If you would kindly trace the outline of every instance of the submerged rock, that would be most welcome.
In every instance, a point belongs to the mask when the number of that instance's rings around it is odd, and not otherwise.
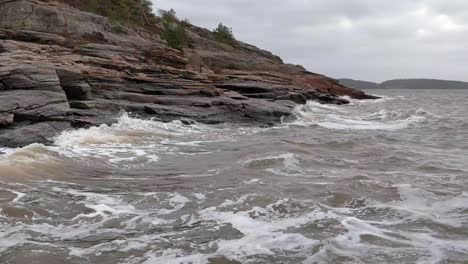
[[[214,41],[209,31],[192,25],[186,27],[191,39],[191,47],[181,51],[172,49],[157,35],[122,27],[118,30],[108,19],[53,2],[29,0],[19,1],[0,1],[0,146],[18,147],[35,142],[46,142],[59,131],[70,128],[112,123],[115,116],[122,110],[144,117],[153,117],[163,121],[179,119],[208,123],[236,122],[263,125],[273,125],[289,114],[297,104],[303,104],[308,100],[316,100],[322,103],[343,104],[349,103],[342,96],[360,99],[375,98],[360,91],[340,85],[336,80],[307,71],[301,66],[286,64],[277,56],[240,41],[235,48]]]

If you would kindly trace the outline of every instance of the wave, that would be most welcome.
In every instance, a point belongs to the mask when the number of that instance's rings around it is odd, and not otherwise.
[[[415,110],[385,109],[375,109],[372,107],[366,107],[364,102],[356,101],[350,105],[345,106],[326,105],[310,101],[307,104],[299,106],[294,109],[293,114],[297,119],[290,124],[304,126],[317,125],[328,129],[345,130],[398,130],[407,128],[411,126],[428,120],[436,116],[421,109]]]
[[[361,105],[372,104],[376,104],[400,99],[404,99],[404,96],[390,96],[386,95],[372,94],[372,95],[380,98],[376,99],[371,99],[373,100],[365,99],[358,99],[352,98],[348,96],[340,96],[340,98],[347,100],[350,102],[350,105],[363,104]]]
[[[117,119],[115,124],[109,125],[105,124],[95,127],[76,129],[64,131],[52,139],[52,145],[33,144],[22,148],[12,149],[0,148],[0,177],[5,178],[29,178],[38,167],[44,167],[59,168],[63,161],[75,162],[78,166],[102,167],[117,167],[121,168],[138,166],[149,163],[155,163],[160,161],[162,155],[192,155],[210,152],[203,149],[206,144],[217,142],[232,141],[234,135],[245,135],[252,132],[247,129],[239,129],[235,130],[212,126],[204,125],[194,122],[190,124],[185,124],[181,121],[163,122],[152,119],[141,119],[129,116],[125,111]],[[50,177],[54,178],[55,173],[49,173]]]
[[[220,126],[199,124],[195,122],[188,124],[181,121],[163,122],[152,119],[141,119],[132,117],[126,113],[122,113],[115,124],[64,131],[53,139],[53,144],[47,146],[34,144],[28,147],[14,150],[10,149],[0,149],[0,153],[6,152],[0,156],[0,162],[4,169],[2,173],[8,170],[13,175],[18,175],[18,170],[24,171],[24,167],[28,167],[27,162],[33,166],[56,166],[53,164],[69,159],[78,164],[101,163],[102,166],[113,167],[130,167],[139,166],[149,163],[159,163],[164,156],[182,156],[197,155],[213,153],[212,145],[228,141],[236,141],[252,135],[265,133],[276,133],[285,129],[289,129],[291,125],[306,126],[318,126],[335,130],[393,130],[404,129],[414,125],[438,118],[422,109],[416,110],[408,110],[392,106],[394,98],[384,98],[375,101],[351,100],[351,104],[347,106],[326,105],[310,101],[305,105],[296,107],[293,112],[295,121],[271,128],[244,127],[229,125]],[[268,169],[275,174],[286,175],[299,175],[303,172],[300,162],[295,159],[294,155],[290,154],[277,157],[270,157],[252,162],[249,166]],[[22,166],[12,164],[21,162]],[[392,101],[390,105],[386,103]]]
[[[304,170],[301,166],[301,161],[292,153],[286,153],[275,156],[272,156],[250,159],[241,162],[244,167],[255,170],[262,169],[266,171],[277,175],[284,176],[302,175]]]
[[[60,160],[60,155],[46,146],[41,144],[30,144],[32,145],[17,149],[4,149],[5,154],[0,157],[0,180],[19,181],[34,178],[48,177],[48,176],[53,175],[63,170]]]
[[[86,145],[121,144],[144,144],[146,139],[151,139],[153,142],[155,138],[164,139],[178,136],[182,136],[186,134],[197,134],[205,132],[208,129],[199,125],[200,124],[185,125],[180,121],[174,121],[167,123],[162,122],[151,119],[146,120],[137,118],[130,117],[125,111],[117,119],[117,123],[110,125],[102,125],[98,127],[93,127],[67,131],[63,132],[54,139],[54,145],[65,147],[67,146]]]

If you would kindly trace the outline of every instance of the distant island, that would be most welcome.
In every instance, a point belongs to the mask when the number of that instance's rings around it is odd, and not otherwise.
[[[348,79],[342,78],[344,79],[338,79],[341,84],[350,87],[360,89],[468,89],[468,82],[456,81],[443,80],[435,79],[396,79],[387,81],[380,83],[371,82],[359,80]]]

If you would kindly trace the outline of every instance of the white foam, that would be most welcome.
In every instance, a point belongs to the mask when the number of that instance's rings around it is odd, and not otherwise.
[[[206,194],[200,193],[193,193],[194,197],[199,200],[205,200],[206,198]]]
[[[411,186],[412,185],[395,185],[398,189],[398,191],[402,200],[390,205],[400,210],[405,210],[413,214],[413,217],[426,219],[446,225],[451,225],[455,227],[462,227],[468,224],[468,217],[464,216],[460,213],[468,210],[468,197],[463,193],[456,195],[450,195],[443,199],[425,190]]]
[[[180,121],[174,121],[166,123],[151,119],[147,120],[130,117],[127,113],[123,113],[116,120],[115,124],[64,131],[54,138],[54,144],[43,148],[57,153],[62,156],[77,159],[98,159],[108,161],[103,163],[112,166],[137,166],[160,161],[162,155],[190,156],[194,155],[209,154],[217,150],[204,150],[203,146],[234,140],[235,135],[243,135],[252,130],[243,128],[235,129],[210,126],[198,124],[185,125]],[[5,150],[6,154],[16,151]]]
[[[280,200],[273,204],[264,207],[254,207],[250,210],[246,211],[224,211],[225,207],[240,204],[244,204],[249,196],[242,196],[236,201],[228,201],[222,204],[218,207],[213,207],[207,208],[199,212],[201,218],[207,221],[214,221],[221,225],[228,225],[242,233],[242,237],[238,239],[224,240],[222,239],[216,242],[218,248],[215,254],[225,256],[230,259],[242,262],[252,256],[267,255],[276,255],[283,251],[294,252],[298,255],[305,255],[318,245],[319,241],[304,236],[298,233],[291,233],[286,230],[302,226],[312,221],[324,219],[331,216],[320,211],[315,211],[302,215],[295,216],[290,214],[286,217],[282,217],[283,213],[275,210],[276,206],[283,205],[287,208],[287,204],[289,200]]]
[[[188,255],[181,250],[175,249],[168,249],[161,252],[150,252],[145,254],[144,260],[140,259],[135,259],[136,262],[131,262],[129,263],[153,264],[157,263],[172,264],[209,264],[208,255],[200,254]]]
[[[231,206],[244,204],[246,201],[246,200],[250,198],[250,195],[243,195],[235,201],[230,199],[225,200],[222,204],[219,205],[219,207],[226,207]]]
[[[171,224],[181,218],[170,216],[180,210],[191,200],[183,195],[176,193],[138,193],[132,194],[140,198],[127,201],[124,194],[104,194],[78,189],[79,185],[48,181],[56,184],[48,191],[55,196],[68,197],[67,200],[73,201],[73,205],[80,204],[90,209],[57,224],[53,221],[49,222],[43,222],[42,215],[38,215],[42,220],[29,224],[19,224],[0,229],[0,251],[25,244],[32,244],[36,243],[28,233],[33,232],[39,236],[49,237],[52,241],[63,240],[80,240],[91,236],[108,235],[109,229],[106,225],[118,221],[120,228],[112,228],[112,233],[116,235],[140,228],[139,225],[154,225],[154,226]],[[148,245],[149,241],[154,241],[155,237],[148,238],[140,237],[101,243],[89,248],[69,247],[70,255],[85,257],[106,252],[125,252],[135,249],[141,249]],[[152,209],[139,209],[139,203],[151,204]],[[37,243],[44,246],[54,246],[53,242],[42,241]],[[17,194],[15,201],[24,196],[22,192],[12,191]],[[145,201],[147,199],[152,199],[159,202]],[[195,223],[195,220],[186,219]],[[159,218],[167,216],[167,219]]]
[[[185,156],[191,156],[211,154],[219,150],[203,149],[214,144],[229,141],[235,141],[237,136],[243,136],[255,133],[261,130],[256,128],[211,126],[198,124],[185,125],[180,121],[174,121],[166,123],[151,119],[147,120],[131,117],[126,113],[122,113],[116,120],[115,124],[64,131],[53,139],[54,144],[50,146],[35,144],[19,149],[13,149],[1,148],[0,163],[13,155],[16,161],[21,154],[24,162],[30,155],[29,162],[37,161],[42,159],[61,158],[71,158],[75,160],[100,160],[102,165],[117,167],[131,167],[144,165],[148,163],[159,162],[164,155]]]
[[[179,121],[175,121],[168,123],[161,122],[153,120],[146,120],[130,117],[127,113],[123,113],[117,120],[117,123],[110,125],[102,125],[98,127],[94,127],[83,129],[72,130],[63,132],[55,138],[55,144],[62,147],[65,147],[81,145],[97,145],[118,143],[123,144],[127,143],[131,144],[140,143],[144,143],[144,138],[159,138],[163,139],[169,137],[182,135],[185,133],[195,133],[201,131],[195,126],[185,126]]]
[[[374,96],[380,97],[377,99],[370,99],[372,100],[366,99],[355,99],[348,96],[345,96],[341,97],[349,101],[351,105],[356,105],[375,104],[380,104],[389,101],[405,98],[403,97],[394,97],[386,95],[380,95],[374,94]]]
[[[25,244],[34,244],[31,240],[31,235],[17,232],[18,230],[13,229],[7,230],[2,230],[0,229],[0,241],[0,252],[4,252],[8,250],[9,248],[21,246]]]
[[[403,230],[399,226],[414,223],[421,227],[421,220],[427,223],[435,222],[442,225],[448,225],[457,228],[462,228],[468,224],[468,219],[464,213],[468,208],[465,194],[451,195],[443,199],[427,191],[405,184],[403,185],[395,185],[401,197],[401,201],[395,201],[384,204],[380,203],[370,206],[378,210],[392,210],[393,214],[388,216],[386,220],[380,221],[363,220],[357,217],[349,216],[352,210],[345,208],[330,208],[337,213],[333,219],[339,220],[346,232],[328,240],[333,243],[325,243],[323,249],[307,259],[304,263],[320,263],[326,260],[330,253],[347,256],[356,261],[360,260],[364,256],[371,261],[376,261],[381,254],[392,256],[396,254],[418,255],[418,263],[445,263],[450,252],[461,254],[468,254],[468,242],[461,240],[445,238],[432,229],[426,228]],[[379,241],[375,244],[371,241],[364,241],[362,236],[369,236]]]
[[[27,194],[20,192],[12,190],[8,190],[11,192],[17,195],[17,197],[11,201],[14,203],[19,203],[21,199],[27,196]]]
[[[298,119],[291,124],[304,126],[317,125],[328,129],[345,130],[398,130],[408,128],[410,125],[419,123],[431,118],[437,117],[420,109],[414,111],[410,110],[388,110],[382,109],[376,110],[369,108],[369,112],[363,112],[362,103],[343,106],[324,105],[316,102],[309,101],[306,105],[296,107],[293,113]]]
[[[243,181],[244,184],[262,184],[263,182],[259,179],[252,179],[248,181]]]

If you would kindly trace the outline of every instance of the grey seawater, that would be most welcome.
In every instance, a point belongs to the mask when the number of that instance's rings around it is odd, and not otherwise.
[[[179,122],[165,123],[134,118],[123,113],[116,125],[64,132],[56,138],[53,146],[35,144],[19,149],[2,149],[6,154],[0,156],[0,263],[80,263],[121,264],[189,263],[468,263],[468,91],[418,90],[371,90],[384,98],[373,101],[354,101],[348,106],[321,105],[311,102],[295,110],[296,117],[275,128],[242,127],[233,125],[213,126],[197,124],[186,126]]]

